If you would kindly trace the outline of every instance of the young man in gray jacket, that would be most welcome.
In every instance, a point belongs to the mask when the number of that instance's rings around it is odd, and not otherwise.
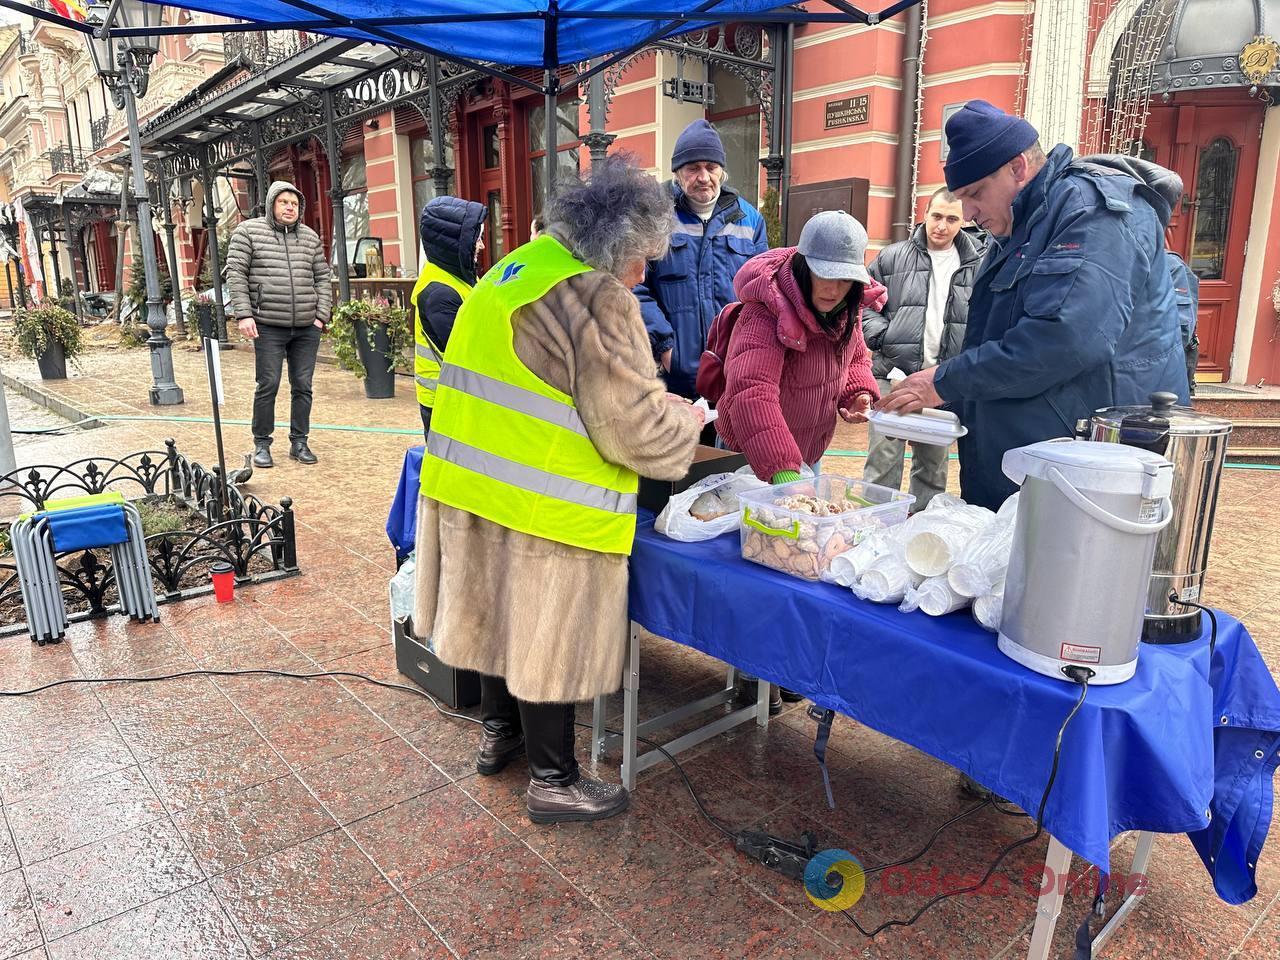
[[[961,230],[964,219],[961,202],[943,187],[931,196],[924,219],[908,239],[883,248],[868,270],[873,278],[887,287],[887,299],[882,310],[864,309],[862,322],[865,341],[874,355],[873,369],[882,397],[888,396],[892,387],[890,373],[913,374],[959,353],[964,343],[970,289],[986,248],[978,233]],[[913,443],[909,492],[917,498],[914,509],[922,510],[935,495],[946,490],[949,447]],[[879,434],[872,428],[869,455],[864,468],[864,480],[898,489],[901,485],[906,442]]]
[[[254,466],[261,468],[274,466],[270,450],[275,419],[275,400],[281,380],[282,366],[287,359],[291,394],[290,457],[306,465],[318,462],[308,445],[313,377],[321,332],[329,319],[332,302],[330,271],[322,242],[314,230],[302,223],[303,201],[300,191],[290,183],[277,181],[268,190],[265,215],[245,221],[236,228],[229,244],[226,273],[231,305],[241,334],[254,341],[256,385],[251,423],[255,445]]]

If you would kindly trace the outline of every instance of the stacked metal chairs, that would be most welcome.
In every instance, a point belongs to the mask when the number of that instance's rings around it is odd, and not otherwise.
[[[61,640],[66,632],[68,620],[55,559],[57,553],[110,547],[113,571],[119,593],[119,611],[139,621],[159,620],[159,612],[147,557],[142,522],[137,510],[117,492],[47,502],[45,510],[20,517],[11,526],[11,542],[32,640],[40,645]]]

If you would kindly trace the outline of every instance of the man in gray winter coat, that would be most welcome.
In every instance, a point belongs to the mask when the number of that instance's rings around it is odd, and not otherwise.
[[[227,257],[227,286],[240,333],[254,341],[256,385],[251,423],[255,445],[254,466],[261,468],[274,466],[270,450],[275,419],[275,400],[281,380],[283,362],[287,359],[291,394],[290,457],[306,465],[318,461],[308,446],[313,377],[321,332],[329,319],[332,303],[330,271],[321,240],[315,231],[301,222],[303,203],[301,193],[291,183],[276,181],[268,189],[265,215],[242,222],[232,234]]]
[[[874,356],[873,370],[883,398],[892,391],[890,373],[913,374],[958,354],[963,346],[971,286],[986,247],[979,234],[961,230],[964,220],[961,202],[943,187],[931,196],[924,220],[908,239],[885,247],[869,267],[870,276],[887,287],[887,301],[880,311],[869,308],[863,310],[863,335]],[[936,494],[946,491],[949,447],[913,443],[909,492],[917,498],[914,509],[923,509]],[[880,435],[872,428],[864,480],[896,489],[901,487],[905,441]]]

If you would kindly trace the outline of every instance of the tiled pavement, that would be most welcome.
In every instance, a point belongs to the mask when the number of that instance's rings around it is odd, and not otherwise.
[[[811,907],[798,885],[737,856],[697,814],[674,772],[660,768],[643,777],[629,814],[603,824],[534,828],[522,814],[523,775],[515,767],[491,779],[473,773],[474,727],[437,716],[423,700],[353,681],[196,677],[153,685],[60,688],[0,705],[0,958],[289,958],[293,960],[422,957],[714,957],[1015,958],[1025,952],[1034,903],[1020,879],[1044,857],[1043,841],[1011,857],[1009,896],[962,898],[867,942],[844,920]],[[0,641],[0,689],[16,689],[63,678],[204,668],[342,669],[397,679],[387,629],[386,581],[394,566],[382,527],[409,434],[419,421],[408,389],[393,401],[366,401],[350,376],[323,365],[317,375],[315,423],[376,428],[367,432],[315,430],[316,468],[289,463],[255,475],[248,489],[265,498],[294,497],[303,577],[241,590],[231,606],[202,599],[164,608],[160,625],[133,626],[117,618],[75,627],[63,645],[36,649],[23,637]],[[728,822],[795,834],[806,828],[872,862],[885,862],[913,849],[963,805],[948,767],[844,719],[834,729],[832,771],[841,809],[828,813],[811,756],[811,728],[793,707],[765,733],[745,727],[698,752],[685,766],[712,811]],[[1146,900],[1105,954],[1113,958],[1275,957],[1280,954],[1280,856],[1263,854],[1257,898],[1235,909],[1218,902],[1185,837],[1159,837]],[[1280,668],[1280,521],[1270,505],[1280,490],[1278,471],[1231,471],[1225,478],[1215,539],[1211,599],[1245,619],[1273,669]],[[120,420],[95,430],[23,443],[20,465],[155,448],[172,435],[183,451],[208,464],[214,447],[206,424]],[[137,352],[88,356],[77,376],[53,387],[67,402],[93,412],[146,418],[147,356]],[[652,638],[644,648],[648,713],[683,691],[717,686],[721,671],[698,654]],[[947,834],[925,861],[945,872],[969,872],[1026,829],[1023,821],[987,813]],[[208,417],[201,356],[179,350],[178,373],[189,400],[174,416]],[[252,355],[241,349],[226,357],[228,416],[247,415]],[[925,897],[872,892],[856,911],[864,926],[914,912]],[[1053,953],[1065,957],[1086,898],[1072,896]],[[227,427],[229,455],[250,449],[246,426]],[[864,450],[865,434],[843,427],[833,447]],[[832,457],[825,468],[857,474],[861,460]],[[4,371],[34,381],[32,366],[9,362]],[[1122,837],[1116,862],[1125,864],[1132,838]],[[616,777],[616,758],[601,765],[602,776]]]

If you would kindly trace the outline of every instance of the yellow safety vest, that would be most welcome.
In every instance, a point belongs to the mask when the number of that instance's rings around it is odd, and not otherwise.
[[[417,399],[420,405],[429,408],[433,408],[436,386],[440,372],[440,365],[443,352],[423,332],[423,318],[417,314],[414,326],[415,342],[415,357],[414,368]],[[473,288],[436,265],[428,261],[424,266],[412,291],[411,298],[415,311],[419,310],[419,296],[430,283],[437,282],[445,284],[458,292],[464,303]]]
[[[542,298],[559,281],[591,270],[551,236],[543,236],[509,254],[482,277],[458,313],[440,375],[421,478],[423,495],[519,532],[596,552],[629,554],[634,540],[637,474],[604,459],[593,444],[571,398],[535,376],[516,355],[511,317],[521,307]]]

